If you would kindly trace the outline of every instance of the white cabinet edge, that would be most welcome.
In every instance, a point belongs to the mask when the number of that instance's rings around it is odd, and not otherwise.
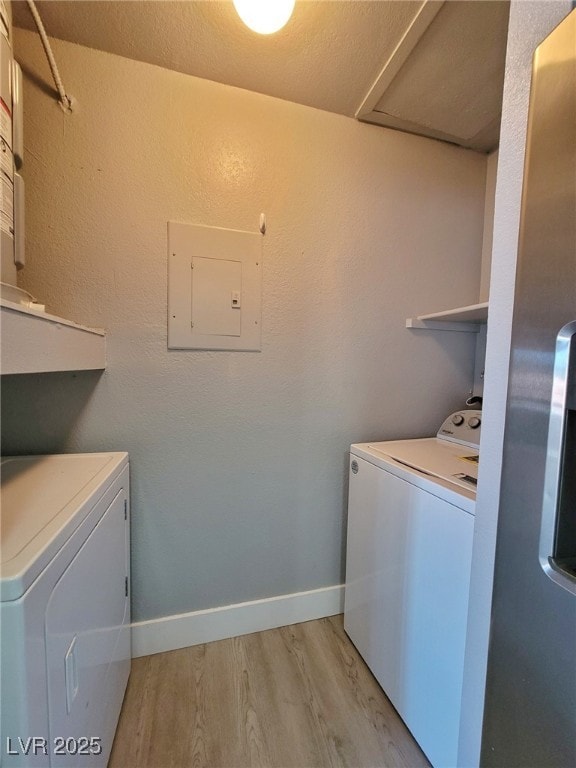
[[[32,373],[63,371],[104,369],[106,365],[106,339],[104,330],[85,327],[68,320],[8,301],[3,299],[0,303],[1,323],[0,373],[5,374]]]

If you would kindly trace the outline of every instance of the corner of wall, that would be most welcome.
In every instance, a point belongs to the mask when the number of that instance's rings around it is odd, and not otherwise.
[[[495,199],[497,171],[499,150],[497,149],[487,156],[486,163],[486,175],[485,198],[481,269],[479,303],[489,301],[490,276],[492,257]]]

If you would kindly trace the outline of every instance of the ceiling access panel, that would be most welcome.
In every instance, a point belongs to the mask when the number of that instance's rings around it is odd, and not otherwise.
[[[491,152],[498,144],[501,113],[509,3],[495,0],[477,0],[470,2],[456,0],[443,3],[429,2],[422,6],[420,15],[385,66],[356,115],[361,120],[442,140],[481,152]]]

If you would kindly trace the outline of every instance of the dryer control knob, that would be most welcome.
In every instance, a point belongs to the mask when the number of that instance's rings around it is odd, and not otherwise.
[[[461,426],[464,421],[464,417],[460,414],[454,414],[451,419],[452,423],[456,426]]]
[[[468,422],[468,426],[472,429],[477,429],[481,424],[481,419],[478,417],[471,417]]]

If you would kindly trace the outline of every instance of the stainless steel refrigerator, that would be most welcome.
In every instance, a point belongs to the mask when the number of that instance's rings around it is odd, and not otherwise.
[[[501,768],[574,768],[576,764],[576,10],[569,14],[537,49],[534,58],[524,182],[503,466],[481,764]]]

